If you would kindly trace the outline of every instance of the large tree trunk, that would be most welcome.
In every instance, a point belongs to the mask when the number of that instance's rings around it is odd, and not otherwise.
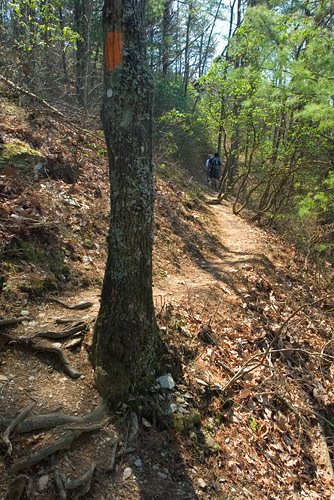
[[[144,388],[152,377],[158,338],[158,331],[155,319],[152,292],[152,232],[153,210],[153,182],[151,156],[151,108],[153,84],[146,62],[144,18],[145,1],[127,0],[105,0],[103,13],[104,25],[105,54],[104,91],[102,117],[109,158],[111,190],[111,223],[108,241],[108,257],[102,293],[101,305],[95,329],[92,350],[92,359],[95,366],[95,378],[98,389],[112,403],[125,399],[129,393]]]

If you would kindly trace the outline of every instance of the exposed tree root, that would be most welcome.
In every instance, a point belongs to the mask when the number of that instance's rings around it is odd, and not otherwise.
[[[55,481],[59,495],[60,500],[67,500],[67,491],[70,490],[70,491],[80,489],[76,494],[76,498],[82,497],[88,494],[90,490],[91,486],[91,482],[96,466],[95,462],[92,462],[91,466],[86,472],[79,476],[75,479],[69,479],[63,474],[56,471],[54,475]]]
[[[36,464],[52,455],[58,451],[69,450],[74,440],[78,438],[82,433],[88,432],[92,432],[102,429],[106,423],[106,419],[105,421],[88,424],[84,427],[82,426],[71,431],[67,432],[62,436],[57,439],[51,444],[41,449],[27,457],[20,460],[15,464],[9,468],[9,473],[13,474],[30,467]]]
[[[64,352],[59,347],[36,343],[33,339],[29,338],[21,337],[16,338],[2,332],[0,332],[0,339],[3,338],[5,344],[11,344],[19,348],[21,347],[31,349],[37,351],[52,353],[57,355],[63,366],[64,372],[74,379],[78,378],[83,374],[70,366],[70,364]]]
[[[62,331],[60,332],[51,331],[43,332],[39,332],[30,337],[32,339],[39,337],[46,338],[54,340],[58,340],[74,335],[78,333],[81,333],[87,330],[87,323],[83,322],[78,322],[70,328]]]
[[[32,481],[28,476],[24,475],[20,475],[16,477],[10,482],[6,496],[5,495],[4,500],[20,500],[22,497],[25,491],[31,487],[32,487]]]
[[[65,475],[61,474],[58,470],[54,472],[54,478],[56,486],[59,496],[59,500],[67,500],[67,494],[65,486],[64,476]]]
[[[89,414],[82,416],[75,416],[65,415],[61,413],[52,413],[41,415],[35,415],[24,420],[18,423],[16,427],[16,432],[23,433],[33,432],[39,430],[46,430],[68,424],[84,425],[93,422],[106,416],[104,405],[102,404]],[[12,418],[0,417],[0,429],[4,429],[11,423]]]
[[[12,445],[9,439],[9,437],[11,433],[17,426],[20,422],[24,420],[27,415],[28,415],[35,405],[35,403],[31,403],[31,404],[21,410],[19,414],[15,417],[7,427],[3,433],[2,438],[4,442],[7,446],[7,452],[10,456],[12,452]]]
[[[32,319],[27,316],[23,316],[21,317],[12,318],[4,319],[0,319],[0,327],[7,326],[15,325],[21,323],[26,320],[28,320]]]
[[[93,306],[94,304],[93,302],[87,301],[81,302],[75,305],[71,306],[55,298],[51,297],[46,297],[46,300],[50,302],[56,303],[62,306],[67,309],[74,310],[82,310],[87,309]]]

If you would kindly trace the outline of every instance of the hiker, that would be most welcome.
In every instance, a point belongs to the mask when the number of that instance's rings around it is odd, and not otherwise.
[[[210,183],[211,187],[217,191],[219,190],[219,182],[221,175],[221,169],[222,163],[219,156],[218,152],[216,152],[213,157],[209,160],[209,175]]]
[[[206,171],[207,184],[210,185],[209,178],[210,162],[211,158],[213,158],[213,155],[211,154],[209,154],[205,164],[205,173]]]

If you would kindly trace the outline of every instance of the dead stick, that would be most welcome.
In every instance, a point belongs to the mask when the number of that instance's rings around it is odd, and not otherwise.
[[[21,421],[23,421],[25,418],[31,411],[35,405],[35,403],[31,403],[31,404],[21,410],[17,416],[8,426],[5,430],[2,435],[2,438],[4,442],[7,446],[7,451],[8,455],[11,455],[12,451],[12,445],[9,439],[9,437],[11,433]]]

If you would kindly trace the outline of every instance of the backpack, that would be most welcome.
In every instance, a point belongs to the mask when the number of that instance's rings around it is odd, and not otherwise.
[[[213,177],[218,177],[219,175],[219,169],[221,165],[221,161],[220,161],[219,157],[214,157],[212,158],[211,158],[209,163],[210,167],[210,175]]]

